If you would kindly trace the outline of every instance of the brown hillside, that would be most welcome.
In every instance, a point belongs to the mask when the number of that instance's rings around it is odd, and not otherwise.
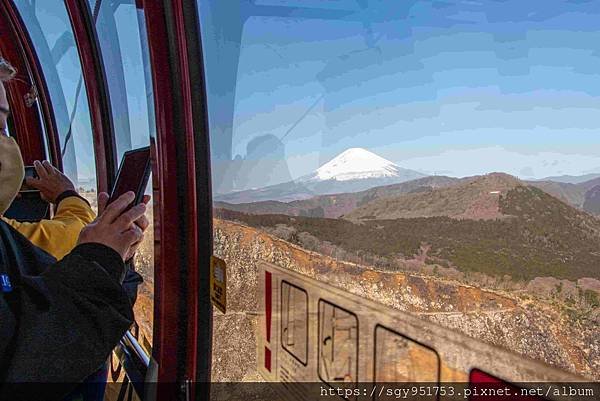
[[[528,280],[544,276],[573,280],[586,277],[598,278],[600,262],[600,220],[587,213],[578,210],[534,187],[519,185],[505,193],[497,195],[496,214],[505,218],[488,219],[454,218],[444,216],[386,219],[369,218],[360,220],[295,217],[280,215],[253,215],[224,210],[215,210],[216,215],[266,230],[279,237],[317,251],[331,254],[330,244],[349,255],[355,255],[359,261],[369,260],[385,269],[395,269],[403,262],[423,253],[426,247],[425,257],[455,268],[462,272],[478,272],[497,277],[509,276],[516,280]],[[461,193],[482,193],[475,182],[473,191],[470,186],[461,185]],[[406,197],[415,196],[409,195],[392,199],[399,203]],[[440,191],[457,189],[451,186]],[[439,198],[432,198],[440,205]]]
[[[510,295],[487,291],[450,281],[396,272],[382,272],[366,266],[341,262],[320,254],[307,251],[256,229],[235,223],[215,219],[215,254],[228,262],[228,311],[225,316],[218,312],[214,313],[213,381],[243,381],[260,379],[256,372],[255,330],[257,322],[257,262],[263,260],[330,284],[355,294],[401,310],[410,312],[473,337],[514,351],[524,355],[593,379],[599,380],[600,340],[597,329],[582,326],[572,321],[556,307],[535,301],[523,301]]]
[[[493,173],[483,176],[474,177],[463,180],[460,184],[399,196],[375,200],[353,211],[344,217],[350,220],[376,220],[445,216],[460,219],[489,220],[505,217],[500,211],[499,202],[500,197],[512,189],[522,184],[517,178],[501,173]]]
[[[288,202],[272,201],[265,201],[246,203],[239,203],[215,202],[214,207],[252,214],[282,214],[292,216],[318,217],[337,218],[373,200],[401,195],[416,192],[421,192],[437,188],[449,186],[461,181],[455,178],[440,176],[431,176],[402,183],[377,187],[359,192],[316,196],[308,199]]]
[[[548,181],[527,181],[526,184],[536,187],[564,202],[569,204],[574,207],[581,209],[584,203],[586,190],[583,184],[577,184]]]

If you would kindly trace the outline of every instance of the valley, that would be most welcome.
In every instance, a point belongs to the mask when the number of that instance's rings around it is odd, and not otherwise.
[[[214,345],[215,363],[214,373],[218,380],[257,380],[253,365],[244,361],[256,359],[252,346],[241,355],[233,353],[237,341],[253,341],[256,276],[256,263],[260,260],[268,261],[394,308],[406,311],[468,335],[595,380],[600,367],[600,221],[594,209],[600,190],[598,177],[577,182],[548,181],[526,181],[504,173],[458,178],[442,176],[430,176],[348,192],[323,194],[307,191],[305,182],[297,182],[305,197],[286,184],[286,197],[273,196],[272,188],[265,192],[260,188],[214,202],[215,253],[228,261],[231,273],[229,286],[236,301],[226,316],[215,314],[215,331],[224,333],[234,327],[241,335]],[[248,366],[238,377],[227,376],[234,365]],[[372,177],[375,173],[363,172],[364,177]],[[336,180],[327,174],[326,181]]]
[[[228,314],[214,313],[214,334],[219,340],[213,343],[213,379],[219,381],[261,381],[256,371],[257,262],[267,261],[393,308],[408,312],[473,337],[594,380],[600,379],[600,221],[591,206],[600,191],[598,178],[574,183],[555,181],[524,181],[504,173],[458,178],[442,176],[427,176],[390,184],[371,186],[367,181],[349,186],[342,180],[336,183],[347,189],[356,188],[361,190],[325,194],[315,182],[308,179],[285,185],[234,193],[214,201],[214,253],[228,262]],[[152,280],[141,288],[136,309],[139,323],[145,336],[151,336]],[[362,178],[342,172],[349,181],[376,179],[381,184],[397,171],[382,161],[375,172],[363,169]],[[337,181],[335,176],[323,173],[324,182]]]
[[[253,227],[215,218],[215,254],[228,262],[228,311],[226,315],[214,311],[214,334],[219,340],[213,343],[213,381],[251,381],[262,380],[256,371],[256,345],[255,332],[257,328],[258,294],[257,262],[263,260],[330,284],[349,292],[415,315],[473,337],[594,380],[600,379],[600,337],[598,333],[598,316],[571,313],[566,303],[555,298],[534,297],[521,291],[487,289],[463,283],[459,280],[415,272],[390,271],[366,264],[352,263],[304,249]]]

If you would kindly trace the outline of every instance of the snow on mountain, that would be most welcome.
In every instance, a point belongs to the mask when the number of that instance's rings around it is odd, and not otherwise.
[[[401,169],[393,163],[363,148],[350,148],[322,166],[309,176],[308,180],[318,180],[322,181],[329,180],[345,181],[361,179],[380,178],[388,178],[400,176]]]
[[[387,160],[363,148],[352,148],[343,152],[330,161],[326,163],[310,174],[293,181],[267,186],[260,188],[216,196],[215,200],[231,203],[248,203],[269,200],[275,200],[285,202],[310,198],[319,195],[359,192],[375,187],[396,184],[424,177],[426,176],[416,171],[402,168]]]

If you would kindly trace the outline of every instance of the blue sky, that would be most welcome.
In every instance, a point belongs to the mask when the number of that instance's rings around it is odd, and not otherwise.
[[[250,140],[267,135],[283,138],[285,161],[293,179],[308,173],[349,147],[365,147],[405,167],[429,173],[463,176],[501,170],[527,179],[554,175],[600,173],[600,1],[592,0],[440,0],[366,1],[344,0],[256,0],[256,5],[320,7],[324,14],[330,10],[351,10],[344,16],[334,19],[296,17],[293,11],[284,17],[254,15],[244,20],[237,74],[233,128],[233,157],[245,158]],[[139,42],[134,8],[121,6],[116,15],[128,91],[128,107],[134,147],[146,143],[149,126]],[[80,178],[92,177],[91,133],[86,96],[83,92],[75,122],[75,148]],[[68,17],[60,1],[37,2],[38,14],[48,44],[51,48],[67,25]],[[75,49],[71,48],[58,65],[68,109],[72,109],[80,68]],[[218,60],[218,47],[205,46],[205,59]],[[201,14],[205,42],[214,39],[207,32],[207,8]],[[219,135],[219,120],[212,118],[211,135]],[[216,95],[209,92],[209,112],[219,114],[212,101]],[[218,26],[231,23],[232,15],[226,14],[228,21],[211,21]],[[208,84],[218,71],[208,67]]]
[[[347,148],[359,146],[369,149],[403,166],[426,172],[462,176],[502,170],[528,179],[558,174],[582,174],[600,171],[600,1],[516,0],[487,1],[433,1],[399,2],[369,1],[370,7],[346,18],[335,20],[254,16],[245,21],[241,45],[233,134],[233,155],[245,156],[247,143],[256,136],[269,135],[280,137],[316,102],[315,106],[283,140],[289,168],[294,178],[307,173]],[[357,6],[353,1],[332,2],[339,8]],[[264,0],[267,4],[301,3]]]

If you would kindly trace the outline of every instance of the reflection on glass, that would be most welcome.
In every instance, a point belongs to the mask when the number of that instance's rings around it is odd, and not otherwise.
[[[385,328],[381,326],[377,326],[375,330],[375,376],[374,381],[391,383],[402,382],[420,382],[437,383],[439,376],[439,358],[435,351],[406,337]]]
[[[27,28],[43,71],[51,99],[53,111],[57,127],[64,172],[81,190],[91,191],[96,189],[96,175],[92,132],[86,90],[83,82],[81,66],[68,15],[63,1],[55,0],[32,2],[25,0],[17,0],[15,3]]]
[[[155,133],[153,94],[150,72],[149,55],[143,10],[138,10],[134,0],[119,1],[116,5],[114,2],[97,0],[91,8],[95,20],[97,33],[101,48],[109,89],[113,120],[116,135],[117,155],[119,159],[125,151],[149,145],[149,136]]]
[[[117,157],[120,162],[123,152],[150,144],[150,137],[155,135],[155,127],[153,103],[153,92],[151,82],[146,30],[143,10],[138,10],[134,0],[117,1],[90,0],[90,7],[95,25],[108,84],[117,149]],[[137,323],[139,327],[139,343],[151,352],[154,296],[154,234],[152,208],[149,206],[147,216],[151,223],[146,232],[145,237],[138,250],[135,259],[135,270],[142,276],[144,281],[138,288],[138,295],[134,308]],[[145,194],[151,195],[151,177]]]
[[[281,303],[281,341],[282,347],[303,364],[307,364],[308,342],[308,294],[303,290],[286,282],[282,282],[281,287],[282,296]]]
[[[356,316],[350,312],[324,301],[319,301],[319,366],[318,370],[320,378],[327,383],[332,384],[336,382],[358,382],[358,320]]]
[[[329,1],[262,0],[253,2],[208,1],[199,2],[208,101],[215,215],[215,250],[247,284],[256,261],[261,259],[314,276],[371,299],[430,318],[439,323],[535,359],[590,378],[600,379],[593,363],[572,364],[573,349],[583,362],[594,360],[592,349],[578,345],[588,343],[600,348],[596,317],[600,307],[600,222],[600,123],[596,115],[600,104],[600,10],[597,2],[548,1]],[[229,378],[239,365],[226,351],[236,342],[223,334],[233,332],[226,319],[216,316],[215,360],[227,361],[214,376],[217,380]],[[360,284],[339,274],[341,263],[349,263],[367,282]],[[234,282],[232,298],[256,291]],[[547,334],[545,319],[560,323],[560,333]],[[534,324],[503,327],[503,322],[516,322],[515,316]],[[253,310],[252,300],[238,304],[240,311]],[[391,280],[379,283],[375,278],[383,271]],[[489,323],[488,313],[506,317]],[[509,329],[513,337],[497,335]],[[486,327],[483,334],[474,327]]]

